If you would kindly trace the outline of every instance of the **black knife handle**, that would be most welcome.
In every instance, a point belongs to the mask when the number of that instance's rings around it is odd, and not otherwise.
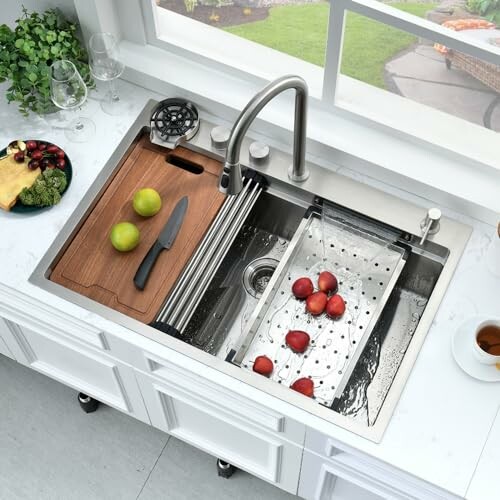
[[[144,258],[139,267],[134,277],[134,284],[139,290],[143,290],[145,286],[152,268],[153,268],[157,258],[161,252],[164,248],[157,240],[152,246]]]

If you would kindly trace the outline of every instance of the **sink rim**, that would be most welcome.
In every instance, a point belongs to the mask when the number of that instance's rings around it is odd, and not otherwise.
[[[448,257],[398,371],[374,425],[370,427],[363,426],[349,418],[319,405],[297,393],[213,356],[123,314],[68,289],[49,280],[52,265],[57,260],[91,208],[96,199],[109,183],[118,167],[123,156],[133,143],[138,133],[148,126],[150,114],[157,102],[151,99],[126,134],[30,276],[29,282],[53,294],[191,358],[311,414],[375,442],[380,442],[431,325],[471,234],[471,227],[446,217],[441,218],[441,231],[429,239],[450,251]],[[268,166],[252,167],[268,179],[270,193],[287,191],[287,198],[300,200],[309,199],[319,196],[332,201],[349,209],[414,235],[420,235],[420,222],[427,210],[411,203],[309,162],[307,166],[311,173],[307,181],[300,183],[289,181],[286,167],[290,162],[290,154],[273,150],[272,160]],[[211,148],[210,131],[214,124],[203,119],[198,133],[191,141],[183,146],[219,160],[223,159],[220,154]],[[246,137],[241,151],[247,151],[251,140]],[[250,165],[248,158],[242,158],[242,164]]]

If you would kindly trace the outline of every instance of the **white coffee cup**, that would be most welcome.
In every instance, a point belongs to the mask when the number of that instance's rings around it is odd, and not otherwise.
[[[494,355],[489,353],[485,351],[480,347],[478,342],[477,337],[480,331],[484,328],[488,326],[492,326],[500,328],[500,320],[487,320],[479,324],[475,331],[473,338],[473,350],[475,355],[479,362],[483,364],[494,365],[500,362],[500,355]]]

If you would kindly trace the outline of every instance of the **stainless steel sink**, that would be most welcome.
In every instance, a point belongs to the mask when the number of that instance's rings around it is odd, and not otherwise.
[[[310,163],[306,165],[310,173],[309,179],[301,184],[288,180],[287,170],[291,160],[290,155],[273,149],[270,161],[263,166],[252,166],[247,154],[241,156],[241,164],[250,166],[265,178],[267,187],[252,201],[251,209],[223,250],[192,308],[182,310],[183,325],[176,337],[171,336],[49,281],[51,269],[118,168],[121,159],[138,133],[148,124],[151,111],[156,103],[151,101],[134,124],[35,270],[30,281],[48,291],[98,314],[300,408],[309,414],[329,421],[375,441],[380,441],[440,303],[470,235],[470,228],[450,219],[442,218],[440,231],[421,245],[421,221],[425,218],[426,210]],[[328,203],[344,222],[369,233],[387,238],[404,250],[405,264],[393,287],[346,382],[345,388],[329,406],[305,397],[280,384],[240,367],[234,356],[253,319],[252,314],[262,309],[282,265],[293,246],[297,230],[311,210],[320,210]],[[213,124],[202,120],[198,134],[183,146],[222,160],[221,154],[211,147],[210,134]],[[249,140],[245,139],[241,151],[248,151]]]
[[[187,327],[181,333],[182,340],[221,359],[232,361],[236,350],[267,286],[284,255],[290,241],[307,211],[306,204],[297,204],[272,194],[266,193],[260,197],[222,262],[214,278],[207,288]],[[418,238],[407,233],[396,231],[357,215],[345,213],[338,207],[340,214],[359,226],[392,235],[405,251],[406,264],[396,283],[340,398],[336,398],[331,409],[366,426],[373,426],[414,334],[425,311],[430,297],[446,263],[449,253],[447,249],[434,243],[428,243],[424,248],[419,245]],[[329,357],[336,346],[332,343],[324,353]]]

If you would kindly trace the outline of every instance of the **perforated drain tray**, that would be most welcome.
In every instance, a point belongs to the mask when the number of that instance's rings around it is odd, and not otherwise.
[[[232,362],[251,371],[256,356],[265,355],[274,360],[275,368],[270,379],[289,387],[297,378],[308,377],[314,381],[316,401],[329,407],[341,395],[401,272],[405,264],[405,250],[384,237],[375,235],[342,221],[313,212],[300,225],[248,323]],[[315,317],[306,312],[304,301],[296,299],[291,292],[291,286],[298,277],[308,276],[316,285],[318,275],[323,269],[335,273],[339,282],[339,292],[346,302],[346,311],[340,319],[334,321],[325,314]],[[293,353],[285,344],[284,337],[289,330],[304,330],[311,336],[311,343],[304,354]]]

